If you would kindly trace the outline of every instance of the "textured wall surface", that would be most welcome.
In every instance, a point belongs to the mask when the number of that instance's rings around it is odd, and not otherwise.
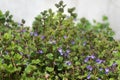
[[[67,7],[76,7],[76,12],[78,13],[78,17],[81,18],[81,17],[85,17],[92,21],[94,19],[98,20],[99,22],[101,19],[102,15],[107,15],[109,18],[109,20],[111,24],[111,26],[116,33],[115,39],[120,39],[120,24],[119,26],[120,20],[119,21],[120,17],[120,0],[113,0],[115,1],[111,0],[63,0],[67,5]],[[47,9],[51,8],[55,10],[54,4],[60,1],[61,0],[0,0],[0,9],[3,11],[9,10],[11,13],[12,14],[14,15],[14,19],[19,22],[21,19],[25,19],[26,21],[26,25],[27,25],[31,26],[35,16],[39,14],[42,11],[46,9]]]
[[[108,8],[107,13],[108,11],[107,15],[109,16],[109,21],[113,30],[117,33],[116,34],[115,38],[120,40],[120,0],[110,0],[108,4]]]

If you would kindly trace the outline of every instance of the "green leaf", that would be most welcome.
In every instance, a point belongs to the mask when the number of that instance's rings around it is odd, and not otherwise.
[[[74,61],[77,61],[78,59],[78,57],[74,57]]]
[[[23,51],[22,47],[18,46],[18,49],[21,53]]]
[[[2,22],[6,19],[5,18],[1,10],[0,11],[0,22]]]
[[[32,60],[32,64],[39,64],[40,62],[40,60],[38,59],[34,60]]]
[[[5,33],[4,35],[4,39],[8,39],[7,40],[12,38],[12,35],[9,33]]]
[[[80,65],[80,61],[76,61],[75,64],[76,65]]]
[[[53,54],[51,53],[49,53],[46,55],[48,59],[53,60]]]
[[[63,5],[63,1],[61,1],[60,0],[59,5]]]
[[[15,72],[16,70],[16,69],[11,63],[10,65],[6,67],[6,70],[11,73]]]
[[[10,12],[8,11],[6,11],[5,14],[5,16],[9,16]]]
[[[63,66],[64,65],[60,64],[57,66],[59,71],[63,70]]]
[[[120,67],[120,60],[117,60],[116,62]]]
[[[46,71],[51,72],[55,71],[54,70],[54,68],[50,67],[46,67]]]
[[[8,55],[3,55],[4,58],[10,60],[12,58]]]
[[[1,10],[0,9],[0,18],[3,14]]]
[[[37,69],[36,66],[30,65],[29,64],[25,70],[25,73],[29,73],[28,74],[32,71],[36,70]]]
[[[63,57],[59,56],[57,60],[56,58],[55,61],[59,62],[63,62]]]
[[[19,54],[17,52],[14,56],[14,59],[19,60],[23,57]]]
[[[114,78],[110,78],[109,80],[116,80]]]
[[[103,21],[107,21],[108,19],[108,17],[107,16],[103,16],[102,20],[103,18]]]

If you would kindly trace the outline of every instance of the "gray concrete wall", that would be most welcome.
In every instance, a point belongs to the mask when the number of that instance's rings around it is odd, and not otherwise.
[[[110,23],[112,28],[116,33],[115,39],[120,39],[119,34],[120,36],[120,24],[119,26],[120,20],[119,21],[120,17],[120,0],[63,0],[67,5],[67,7],[76,7],[76,12],[78,13],[78,17],[81,18],[81,17],[85,17],[92,21],[94,19],[99,20],[97,21],[101,21],[102,15],[107,15],[109,18]],[[20,22],[21,19],[25,19],[26,21],[26,25],[27,25],[31,26],[35,16],[39,14],[42,11],[46,9],[52,8],[55,12],[55,6],[53,5],[61,0],[0,0],[0,9],[3,11],[9,10],[11,13],[12,14],[14,15],[14,19],[19,22]]]
[[[109,18],[109,22],[110,22],[112,28],[116,33],[115,39],[119,39],[120,41],[120,0],[110,0],[108,4],[107,14]]]

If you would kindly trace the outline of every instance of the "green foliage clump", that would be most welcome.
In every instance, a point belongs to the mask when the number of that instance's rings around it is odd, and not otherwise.
[[[11,19],[8,20],[10,20],[7,24],[12,26],[13,27],[9,28],[5,25],[6,19],[5,14],[0,13],[0,28],[4,27],[0,36],[0,79],[5,80],[84,80],[88,79],[93,80],[119,80],[120,78],[120,62],[119,57],[120,59],[120,54],[119,49],[120,45],[113,37],[114,33],[110,27],[106,16],[103,17],[103,23],[98,22],[94,21],[92,25],[87,19],[83,18],[77,23],[75,23],[76,17],[77,19],[77,15],[78,14],[74,13],[75,8],[69,8],[68,11],[69,14],[67,16],[64,12],[65,9],[64,9],[66,5],[61,0],[59,3],[54,5],[59,9],[55,12],[53,12],[52,9],[46,10],[36,17],[31,30],[23,25],[26,21],[22,20],[23,23],[20,26],[15,22]],[[16,24],[17,25],[13,25],[11,24]],[[8,28],[7,30],[5,29]]]

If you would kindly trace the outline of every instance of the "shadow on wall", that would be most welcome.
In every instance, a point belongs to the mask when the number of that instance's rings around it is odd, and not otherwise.
[[[113,29],[117,34],[116,36],[118,36],[115,38],[119,38],[118,32],[119,34],[120,32],[119,33],[120,29],[119,23],[120,15],[120,6],[118,7],[119,4],[116,3],[120,3],[120,0],[115,0],[113,3],[113,0],[64,0],[65,4],[67,4],[67,7],[76,7],[76,12],[78,13],[78,17],[81,18],[81,17],[85,17],[89,19],[91,22],[94,19],[98,20],[99,21],[100,21],[102,16],[105,15],[107,15],[109,18],[109,20]],[[35,16],[36,16],[42,11],[46,9],[52,8],[55,12],[56,9],[54,5],[54,4],[59,2],[61,0],[0,0],[0,9],[3,11],[9,10],[11,13],[12,14],[14,15],[14,19],[19,22],[22,20],[20,19],[25,19],[26,21],[26,25],[31,26]]]
[[[109,21],[113,30],[116,32],[115,39],[119,39],[120,41],[120,19],[119,21],[120,17],[120,3],[119,5],[120,1],[120,0],[117,0],[113,1],[115,0],[110,0],[109,3],[108,7],[109,5],[108,10],[108,14],[107,14],[109,18]]]

